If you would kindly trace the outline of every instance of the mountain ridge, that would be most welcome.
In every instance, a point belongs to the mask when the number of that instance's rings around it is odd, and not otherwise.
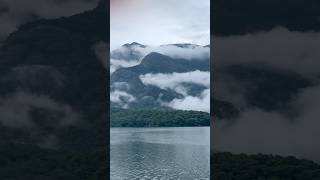
[[[157,52],[150,52],[145,56],[141,59],[139,64],[129,67],[122,67],[118,69],[111,74],[111,92],[117,90],[116,86],[113,86],[113,84],[122,83],[126,83],[129,88],[126,92],[135,97],[136,101],[131,103],[130,107],[136,106],[141,107],[144,103],[143,99],[149,99],[151,102],[146,104],[153,106],[161,106],[161,101],[168,102],[176,98],[183,98],[183,95],[179,93],[169,89],[162,89],[156,86],[152,85],[146,85],[141,81],[140,76],[147,74],[155,74],[159,73],[163,74],[178,73],[186,73],[197,70],[202,71],[209,71],[209,57],[205,59],[201,60],[191,60],[179,58],[174,58],[164,54]],[[192,88],[195,90],[202,91],[204,88]],[[192,86],[190,83],[188,86]]]

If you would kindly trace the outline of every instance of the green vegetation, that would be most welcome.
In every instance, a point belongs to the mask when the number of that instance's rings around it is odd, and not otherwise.
[[[260,154],[254,155],[239,154],[235,155],[230,153],[214,153],[214,154],[211,160],[212,176],[213,180],[320,180],[320,165],[308,160],[302,160],[291,156],[287,157],[283,157],[271,155],[264,155]]]
[[[128,110],[113,109],[111,112],[111,127],[179,127],[184,126],[182,127],[191,126],[210,126],[210,114],[205,112],[195,111],[172,110],[170,109],[134,109]]]
[[[74,180],[96,180],[105,179],[109,170],[107,168],[107,150],[105,149],[98,150],[94,152],[83,153],[68,151],[49,149],[45,149],[30,145],[18,145],[2,143],[0,145],[0,176],[2,180]]]

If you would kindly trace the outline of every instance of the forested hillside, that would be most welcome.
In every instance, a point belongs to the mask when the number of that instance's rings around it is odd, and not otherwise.
[[[210,126],[210,114],[208,113],[197,111],[185,111],[181,110],[161,109],[135,109],[127,110],[113,109],[111,112],[111,126],[114,127],[175,127],[180,126],[178,127],[185,126],[183,127],[190,126]]]
[[[313,162],[314,161],[299,159],[291,156],[287,157],[283,157],[279,156],[258,154],[256,155],[238,154],[224,153],[220,152],[218,153],[214,153],[211,159],[211,171],[212,179],[217,180],[316,180],[320,179],[320,165]]]

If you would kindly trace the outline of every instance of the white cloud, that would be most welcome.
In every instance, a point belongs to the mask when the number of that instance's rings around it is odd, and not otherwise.
[[[210,85],[210,73],[211,72],[195,70],[197,71],[193,71],[184,73],[174,73],[162,74],[164,73],[150,74],[140,75],[140,78],[142,82],[146,85],[153,85],[158,87],[162,89],[169,89],[174,90],[179,93],[185,94],[186,93],[183,87],[183,83],[190,83],[200,85],[207,87],[211,86]]]
[[[116,59],[110,58],[110,74],[111,74],[118,69],[124,67],[130,67],[135,66],[141,63],[142,59],[147,55],[152,52],[156,52],[176,59],[193,60],[208,60],[210,56],[210,48],[208,47],[199,46],[195,45],[190,45],[189,47],[183,48],[173,45],[152,46],[148,46],[142,47],[138,45],[132,45],[129,50],[127,47],[120,47],[111,52],[111,53],[116,51],[117,53],[121,53],[124,55],[130,54],[130,50],[135,52],[141,56],[138,60],[132,59],[127,60],[121,59]]]
[[[160,46],[148,46],[145,48],[140,48],[136,50],[140,50],[145,55],[149,54],[151,52],[157,52],[161,54],[166,55],[172,58],[177,58],[189,60],[198,59],[206,60],[209,59],[210,55],[210,49],[209,47],[197,46],[192,46],[187,48],[183,48],[173,45],[164,45]]]
[[[210,113],[210,89],[207,89],[203,91],[200,96],[187,96],[182,99],[177,99],[177,98],[168,103],[163,104],[170,107],[171,107],[175,109],[188,110],[202,111]]]
[[[114,103],[116,103],[122,107],[123,108],[128,108],[128,103],[135,101],[135,97],[128,93],[124,91],[115,90],[110,93],[110,101]]]
[[[183,73],[157,74],[149,74],[141,75],[140,78],[144,84],[149,85],[153,85],[158,87],[162,89],[170,89],[175,91],[185,96],[181,99],[177,98],[168,103],[162,102],[163,105],[171,107],[175,109],[190,110],[195,110],[209,112],[210,110],[210,72],[206,72],[197,70],[190,72]],[[207,88],[198,96],[193,96],[189,95],[187,89],[184,85],[184,83],[190,83],[199,85],[203,86]]]
[[[139,64],[141,62],[137,61],[130,61],[124,60],[114,59],[110,59],[110,74],[111,74],[118,69],[124,67],[131,67]]]

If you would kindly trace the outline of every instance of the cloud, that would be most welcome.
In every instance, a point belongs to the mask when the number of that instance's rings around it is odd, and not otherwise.
[[[134,42],[138,39],[140,43],[156,46],[163,44],[169,44],[179,42],[202,44],[203,45],[209,44],[210,38],[210,0],[201,0],[197,1],[189,0],[180,1],[156,0],[153,1],[143,0],[138,1],[111,1],[110,17],[111,25],[110,34],[111,32],[111,47],[116,47],[128,42]]]
[[[127,107],[128,109],[128,104],[131,102],[135,101],[135,97],[128,93],[124,91],[116,90],[112,91],[111,90],[110,97],[110,101],[113,103],[115,103],[121,107],[126,109]]]
[[[187,93],[186,89],[184,87],[184,83],[188,83],[200,85],[208,88],[210,85],[210,73],[208,72],[196,70],[197,71],[193,71],[184,73],[176,73],[164,74],[160,73],[156,74],[150,74],[140,75],[139,77],[141,80],[145,85],[151,85],[156,86],[162,89],[170,89],[182,94],[186,95]]]
[[[197,70],[193,71],[184,73],[156,74],[146,74],[140,76],[141,81],[146,85],[151,85],[156,86],[162,89],[172,90],[184,96],[183,98],[176,98],[169,102],[161,102],[163,105],[171,107],[175,109],[190,110],[195,110],[209,112],[210,110],[210,72],[206,72]],[[202,86],[205,89],[201,91],[200,95],[196,96],[197,95],[191,95],[186,84],[190,84]]]
[[[216,67],[220,67],[231,64],[265,64],[282,69],[285,69],[294,71],[304,75],[311,75],[319,72],[320,66],[320,51],[317,50],[320,45],[320,33],[314,32],[302,32],[290,31],[282,27],[278,27],[268,31],[263,31],[245,35],[221,37],[214,37],[214,54]]]
[[[111,57],[110,62],[110,74],[111,74],[115,71],[120,68],[130,67],[138,65],[141,62],[139,61],[129,61],[125,60],[113,59]]]
[[[115,82],[110,85],[110,88],[113,92],[113,90],[126,91],[130,90],[130,85],[126,82]]]
[[[147,55],[152,52],[156,52],[176,59],[193,60],[208,60],[210,57],[210,48],[197,45],[189,44],[191,45],[184,45],[187,46],[183,48],[175,45],[148,46],[131,45],[130,48],[122,46],[112,51],[111,50],[110,67],[110,72],[111,74],[118,69],[124,67],[130,67],[135,66],[140,64],[143,58]],[[111,54],[117,54],[117,55],[121,54],[122,57],[126,57],[126,59],[118,59],[118,57],[114,55],[115,57]]]
[[[284,28],[279,27],[268,31],[263,31],[242,35],[234,35],[223,37],[214,37],[214,45],[215,87],[214,91],[218,92],[218,96],[223,97],[241,110],[239,117],[231,120],[221,119],[215,119],[214,124],[212,143],[215,145],[212,147],[218,151],[230,151],[236,153],[249,153],[254,154],[259,153],[283,155],[284,156],[292,155],[302,158],[311,159],[320,162],[320,144],[314,141],[314,137],[318,137],[320,134],[318,130],[320,126],[319,118],[320,94],[319,78],[320,68],[320,53],[318,50],[320,39],[320,33],[316,32],[304,32],[290,31]],[[263,65],[273,68],[277,71],[297,73],[313,82],[314,84],[299,90],[290,100],[285,110],[281,109],[275,109],[271,111],[267,111],[254,106],[246,107],[246,100],[244,96],[245,90],[240,83],[226,73],[219,71],[225,67],[234,64],[244,65],[244,67],[252,65]],[[254,87],[258,84],[250,84],[250,87]]]
[[[69,105],[59,103],[49,97],[45,95],[38,95],[27,93],[21,92],[17,92],[9,96],[0,98],[0,123],[5,126],[11,128],[16,128],[20,129],[29,128],[39,128],[35,119],[33,112],[37,110],[45,110],[42,112],[47,112],[43,115],[49,117],[49,124],[59,127],[73,125],[80,120],[80,115],[73,110]]]
[[[203,59],[208,59],[210,56],[210,48],[208,47],[198,45],[194,44],[182,44],[184,43],[176,45],[172,44],[164,44],[159,46],[155,46],[143,45],[145,46],[137,45],[131,45],[130,47],[126,47],[122,46],[112,51],[111,53],[115,53],[120,54],[127,57],[129,61],[137,61],[142,59],[143,57],[152,52],[156,52],[165,55],[169,56],[173,58],[179,58],[188,60]],[[129,58],[131,54],[134,54],[137,59],[129,59]],[[178,45],[181,45],[185,47],[181,47]],[[112,58],[116,59],[118,58],[114,57]]]
[[[16,92],[4,97],[0,98],[0,127],[6,127],[6,132],[15,133],[15,138],[23,142],[32,142],[43,148],[47,148],[54,149],[59,147],[60,140],[58,138],[60,130],[70,127],[74,127],[81,122],[81,115],[70,106],[66,104],[56,101],[48,96],[22,92]]]
[[[185,96],[184,98],[180,99],[176,98],[171,101],[172,102],[166,103],[162,103],[165,105],[171,107],[175,109],[186,110],[190,110],[199,111],[210,112],[210,89],[207,89],[203,91],[200,96]]]
[[[0,20],[1,24],[0,31],[0,36],[6,36],[10,33],[17,29],[18,26],[27,22],[42,18],[54,18],[73,15],[77,13],[85,11],[94,8],[97,4],[98,0],[30,0],[26,1],[14,0],[0,0],[0,4],[3,8],[8,10],[0,13]]]
[[[319,95],[320,86],[306,88],[292,103],[292,111],[296,114],[292,115],[284,114],[278,111],[267,112],[257,108],[248,109],[242,112],[240,116],[230,124],[230,122],[216,120],[214,124],[214,136],[213,134],[214,149],[221,151],[230,151],[236,153],[249,153],[253,154],[257,153],[274,154],[286,156],[291,155],[298,156],[296,157],[311,159],[320,162],[320,154],[318,153],[320,149],[320,144],[315,141],[313,137],[318,137],[320,133],[318,130],[320,125],[319,118],[320,114],[318,108],[320,105],[320,93]]]
[[[145,48],[140,48],[140,52],[141,50],[145,56],[146,55],[152,52],[156,52],[161,54],[166,55],[172,58],[178,59],[195,60],[195,59],[208,60],[210,56],[210,48],[208,47],[199,46],[195,45],[189,45],[189,46],[185,48],[179,47],[175,45],[163,45],[161,46],[148,46]]]
[[[277,154],[286,156],[291,155],[303,158],[307,158],[320,161],[320,156],[318,152],[320,149],[320,145],[312,140],[315,137],[320,135],[317,130],[320,124],[318,121],[319,114],[317,109],[320,104],[320,86],[314,86],[307,88],[301,89],[289,104],[289,109],[285,112],[279,110],[269,111],[265,111],[256,107],[246,108],[242,109],[240,116],[230,123],[225,120],[216,120],[214,127],[214,148],[220,151],[229,151],[237,153],[256,153]],[[215,65],[219,68],[229,65],[236,64],[246,65],[259,64],[264,64],[285,71],[293,71],[315,80],[316,76],[319,72],[320,64],[318,60],[320,56],[318,49],[320,34],[313,32],[292,32],[282,28],[276,28],[267,32],[261,32],[239,36],[219,37],[215,38],[215,44],[214,48],[215,56]],[[224,97],[229,96],[229,100],[238,106],[244,107],[238,104],[246,104],[245,99],[239,95],[243,94],[243,90],[239,84],[233,79],[224,74],[221,80],[222,73],[215,76],[220,76],[220,81],[214,85],[221,90],[224,86],[234,87],[234,93],[230,92],[224,95]]]

